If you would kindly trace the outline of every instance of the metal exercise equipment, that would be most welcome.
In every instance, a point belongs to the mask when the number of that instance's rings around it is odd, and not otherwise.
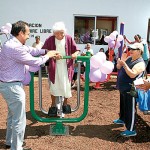
[[[90,63],[90,57],[91,57],[89,52],[87,52],[86,56],[78,56],[77,59],[79,71],[78,74],[78,78],[80,78],[80,68],[81,62],[85,62],[86,63],[85,74],[85,80],[84,97],[84,107],[83,112],[81,116],[76,118],[63,118],[62,111],[62,109],[60,108],[60,118],[43,118],[37,115],[34,109],[34,76],[33,72],[31,75],[30,90],[30,107],[31,113],[33,117],[34,118],[38,121],[42,122],[51,123],[56,123],[50,125],[50,135],[65,135],[69,134],[69,130],[67,126],[64,126],[63,122],[64,123],[74,123],[79,122],[85,118],[88,112],[88,108],[89,90],[89,81]],[[42,104],[42,79],[40,76],[39,81],[39,86],[40,84],[39,91],[39,98],[40,96],[39,105],[40,109],[44,114],[48,114],[48,112],[47,111],[43,109]],[[80,103],[80,79],[79,82],[77,85],[77,104],[75,108],[71,109],[72,112],[76,111],[79,107]],[[55,100],[59,102],[57,103],[60,104],[60,107],[62,106],[62,97],[57,97],[60,98]],[[71,59],[71,56],[65,56],[61,59]],[[39,77],[40,75],[42,73],[39,73]],[[61,104],[60,102],[61,100]]]
[[[78,78],[77,87],[77,103],[75,107],[76,108],[71,108],[71,112],[74,112],[78,110],[80,105],[80,82],[81,66],[82,61],[78,60],[80,61],[77,61],[78,67],[77,80]],[[38,79],[39,85],[39,107],[41,111],[45,114],[48,114],[48,111],[45,110],[42,105],[42,70],[41,67],[38,73],[39,81]],[[62,96],[57,96],[55,102],[58,110],[58,114],[57,115],[61,117],[62,118],[63,118],[65,114],[63,114],[62,107],[64,99]],[[49,80],[48,81],[49,83]]]

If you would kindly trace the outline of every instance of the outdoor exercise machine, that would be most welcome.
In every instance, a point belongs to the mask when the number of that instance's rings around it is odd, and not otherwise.
[[[77,104],[75,108],[71,108],[71,112],[74,112],[78,110],[80,105],[80,79],[81,69],[81,65],[82,61],[78,60],[77,62],[78,66],[78,70],[77,77],[78,80],[77,85]],[[39,107],[41,111],[45,114],[48,114],[48,111],[45,110],[42,105],[42,70],[40,67],[38,75],[39,93]],[[56,105],[57,109],[57,116],[60,116],[58,117],[62,118],[66,115],[63,113],[62,105],[63,105],[64,98],[61,96],[57,96],[55,100]],[[49,85],[50,85],[50,81],[48,80]],[[47,68],[46,66],[46,70],[47,72]],[[48,77],[49,79],[49,74]]]
[[[81,62],[85,62],[86,64],[85,72],[84,97],[84,107],[83,112],[80,117],[74,118],[64,118],[63,114],[62,113],[62,102],[63,98],[61,96],[56,98],[56,102],[59,102],[56,104],[60,104],[59,108],[60,118],[46,118],[38,116],[34,108],[34,75],[35,74],[31,73],[30,92],[30,108],[32,117],[38,121],[48,123],[56,123],[50,125],[50,135],[65,135],[69,134],[69,130],[68,126],[64,126],[63,122],[64,123],[74,123],[82,121],[86,116],[88,112],[88,108],[89,90],[89,81],[90,63],[90,57],[91,57],[89,52],[87,52],[86,56],[77,56],[78,68],[78,79],[80,78],[80,68]],[[40,77],[39,84],[39,105],[40,109],[44,114],[48,114],[48,112],[43,109],[42,104],[42,83],[41,85],[42,81],[41,82],[42,77]],[[77,88],[77,104],[75,108],[70,110],[73,112],[77,110],[78,110],[80,103],[80,80],[78,80]],[[71,59],[71,56],[63,56],[62,60],[63,59]]]

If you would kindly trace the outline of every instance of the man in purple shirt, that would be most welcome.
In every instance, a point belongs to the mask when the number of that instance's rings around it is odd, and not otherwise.
[[[28,24],[22,21],[18,21],[12,25],[11,35],[12,35],[10,39],[9,40],[5,42],[0,51],[0,92],[6,101],[8,108],[7,126],[6,137],[6,148],[11,148],[11,150],[28,150],[31,148],[23,148],[24,135],[25,131],[26,123],[25,99],[25,91],[24,91],[22,82],[24,81],[25,77],[25,67],[26,65],[34,67],[40,66],[40,65],[45,63],[50,57],[57,56],[59,52],[53,51],[49,51],[45,55],[46,50],[44,49],[37,49],[29,46],[25,46],[25,44],[26,40],[30,38],[29,37],[30,32]],[[40,55],[44,55],[39,57],[35,57],[33,56],[38,56]]]

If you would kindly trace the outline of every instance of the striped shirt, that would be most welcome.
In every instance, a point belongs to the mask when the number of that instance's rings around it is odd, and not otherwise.
[[[0,81],[7,82],[19,81],[23,81],[25,77],[25,65],[27,65],[35,67],[40,66],[40,65],[45,63],[49,58],[50,57],[46,56],[34,57],[40,55],[45,54],[45,49],[38,49],[28,46],[23,45],[18,39],[12,36],[9,40],[5,42],[0,51]]]

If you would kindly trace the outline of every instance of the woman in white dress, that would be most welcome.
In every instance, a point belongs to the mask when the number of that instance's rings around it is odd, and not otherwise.
[[[66,34],[66,30],[65,26],[63,22],[58,22],[56,23],[55,23],[52,29],[53,29],[53,35],[48,38],[45,42],[43,48],[50,50],[55,50],[61,52],[59,53],[61,54],[54,58],[49,60],[49,65],[48,70],[49,74],[50,86],[50,90],[52,102],[51,106],[49,109],[48,115],[51,116],[57,116],[57,108],[55,102],[55,98],[56,96],[60,96],[64,97],[63,109],[63,113],[66,114],[71,113],[71,108],[69,104],[68,103],[68,98],[72,97],[71,90],[71,82],[73,75],[74,72],[73,59],[77,59],[76,58],[79,52],[79,50],[77,47],[75,42],[72,38],[72,37]],[[66,55],[72,56],[72,59],[61,59],[62,56],[68,56]]]

